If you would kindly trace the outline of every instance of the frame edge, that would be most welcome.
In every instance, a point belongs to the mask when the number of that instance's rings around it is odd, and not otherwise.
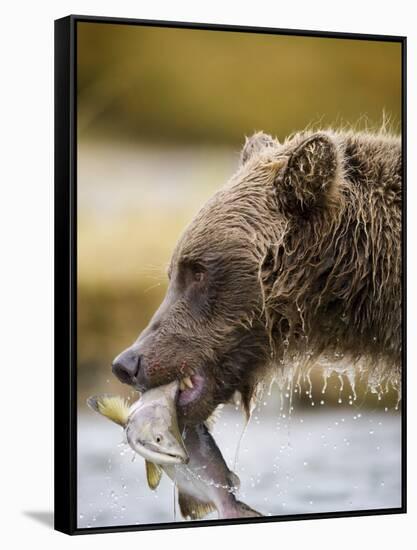
[[[72,294],[71,289],[71,198],[74,181],[73,161],[74,79],[74,68],[73,20],[70,16],[54,21],[54,141],[55,145],[54,156],[54,268],[55,272],[54,301],[55,330],[54,339],[54,407],[55,416],[54,431],[55,442],[54,457],[54,529],[70,535],[76,531],[75,499],[74,484],[75,479],[74,444],[75,428],[73,424],[75,404],[74,397],[72,354],[73,344],[71,325]]]

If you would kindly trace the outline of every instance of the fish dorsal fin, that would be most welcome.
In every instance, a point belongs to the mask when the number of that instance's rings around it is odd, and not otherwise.
[[[123,397],[104,394],[103,395],[93,396],[87,399],[87,403],[90,408],[108,418],[114,422],[124,427],[126,425],[129,414],[130,407],[126,400]]]
[[[201,519],[211,512],[216,511],[215,506],[210,502],[204,502],[181,492],[180,491],[178,496],[179,500],[179,505],[182,516],[186,519],[193,519],[191,520]]]
[[[155,490],[158,486],[160,482],[162,475],[162,469],[157,465],[145,459],[147,481],[150,489]]]

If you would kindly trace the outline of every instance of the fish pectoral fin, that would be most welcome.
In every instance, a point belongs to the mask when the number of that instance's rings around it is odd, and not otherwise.
[[[204,502],[200,500],[183,493],[179,492],[179,505],[182,516],[186,519],[190,519],[194,520],[203,518],[208,514],[214,511],[216,511],[216,507],[210,502]]]
[[[150,489],[155,490],[158,486],[160,482],[162,475],[162,469],[157,465],[145,459],[147,481]]]

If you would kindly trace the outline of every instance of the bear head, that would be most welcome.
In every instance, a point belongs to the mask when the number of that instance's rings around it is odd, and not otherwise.
[[[341,198],[342,165],[337,141],[330,132],[297,134],[282,144],[264,133],[257,133],[246,141],[241,154],[240,165],[233,178],[205,204],[185,230],[173,252],[168,271],[169,283],[165,299],[135,343],[114,359],[113,371],[120,380],[141,390],[168,383],[175,379],[183,380],[177,405],[186,422],[198,422],[207,418],[218,404],[226,402],[238,391],[247,410],[256,384],[270,364],[283,353],[284,343],[290,332],[295,338],[302,323],[297,312],[297,300],[286,292],[285,281],[290,276],[301,288],[308,273],[299,273],[294,266],[309,259],[307,247],[321,226],[325,232],[325,221],[333,217]],[[291,235],[303,239],[305,234],[304,259],[300,258],[300,250],[291,250]],[[280,313],[271,320],[270,306]],[[326,259],[319,259],[322,270],[326,269]]]

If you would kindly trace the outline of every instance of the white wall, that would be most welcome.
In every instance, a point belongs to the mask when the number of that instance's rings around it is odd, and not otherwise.
[[[214,548],[218,545],[237,545],[242,548],[271,547],[339,549],[371,546],[379,550],[391,549],[408,538],[414,539],[417,503],[416,498],[417,479],[415,429],[417,399],[413,395],[413,388],[417,388],[415,317],[416,295],[414,281],[417,275],[414,241],[417,237],[417,192],[415,187],[417,138],[416,110],[417,84],[416,60],[417,46],[416,18],[410,2],[352,0],[345,3],[302,0],[287,2],[259,0],[249,3],[227,1],[155,0],[147,3],[130,0],[60,1],[25,2],[16,0],[3,3],[0,38],[1,110],[0,124],[2,140],[1,181],[4,195],[0,203],[0,218],[2,242],[0,300],[1,321],[1,372],[6,388],[20,388],[10,393],[3,392],[1,403],[2,429],[0,433],[2,452],[0,515],[0,540],[9,539],[9,547],[32,543],[45,549],[56,546],[86,548],[99,543],[103,549],[122,544],[157,545],[171,548],[182,547]],[[53,20],[71,13],[308,29],[407,35],[409,61],[409,154],[408,215],[409,315],[409,421],[409,515],[311,521],[261,525],[104,535],[71,539],[34,520],[28,513],[43,513],[52,509],[52,385],[53,379],[52,264],[53,100]]]

